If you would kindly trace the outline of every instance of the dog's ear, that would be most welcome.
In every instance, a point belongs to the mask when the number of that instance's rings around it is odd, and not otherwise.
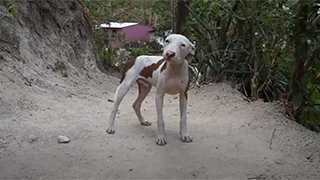
[[[189,54],[187,55],[185,59],[186,59],[188,63],[192,63],[191,62],[195,54],[195,45],[191,44],[190,51],[189,49]]]

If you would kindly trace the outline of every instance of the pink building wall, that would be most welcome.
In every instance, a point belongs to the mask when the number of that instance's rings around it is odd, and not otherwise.
[[[149,32],[153,30],[153,28],[147,25],[139,24],[135,24],[137,25],[134,25],[122,28],[106,28],[106,30],[111,36],[112,32],[116,32],[118,34],[124,34],[125,36],[125,40],[132,42],[139,41],[149,41],[150,39],[150,34]],[[121,42],[117,41],[119,40],[115,38],[114,40],[111,40],[109,45],[114,46],[112,47],[119,46]]]
[[[144,41],[148,41],[150,40],[150,36],[149,32],[153,30],[153,28],[149,26],[140,24],[136,24],[138,25],[129,26],[129,27],[122,28],[121,32],[125,34],[126,35],[126,39],[132,41],[136,41],[140,40]]]

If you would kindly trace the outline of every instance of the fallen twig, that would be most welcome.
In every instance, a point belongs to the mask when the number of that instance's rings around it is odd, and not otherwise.
[[[270,140],[269,149],[272,150],[272,143],[274,138],[275,132],[277,128],[278,127],[274,128],[273,132],[272,133],[271,139]]]
[[[246,179],[251,180],[257,179],[255,180],[262,179],[267,179],[266,175],[262,174],[257,175],[252,177],[249,177]]]

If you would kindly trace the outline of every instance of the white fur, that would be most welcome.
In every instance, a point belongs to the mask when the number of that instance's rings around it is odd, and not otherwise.
[[[109,124],[109,128],[107,129],[107,133],[111,134],[115,133],[114,126],[115,117],[119,106],[123,98],[135,80],[139,85],[139,95],[136,101],[134,102],[133,107],[138,118],[141,124],[147,126],[152,124],[143,118],[140,111],[141,103],[149,92],[152,86],[156,86],[156,96],[155,98],[156,104],[158,132],[157,145],[166,145],[165,134],[165,124],[163,118],[163,99],[165,94],[169,94],[173,95],[179,93],[180,113],[180,131],[182,142],[192,142],[192,138],[188,134],[186,121],[187,121],[186,113],[187,105],[187,100],[186,93],[189,81],[188,80],[188,61],[190,61],[195,52],[195,47],[186,37],[176,34],[172,34],[165,39],[163,56],[141,56],[137,57],[133,66],[125,73],[125,77],[122,82],[118,87],[115,94],[115,101],[110,115]],[[145,68],[153,64],[155,64],[162,59],[166,60],[152,72],[152,78],[147,78],[140,75],[141,71]],[[162,68],[165,64],[166,61],[166,68],[161,72]]]

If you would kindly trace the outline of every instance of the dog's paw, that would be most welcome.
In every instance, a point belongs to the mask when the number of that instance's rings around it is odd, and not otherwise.
[[[148,121],[144,121],[140,123],[142,124],[140,125],[145,126],[151,126],[152,123]]]
[[[114,129],[109,127],[106,131],[108,134],[114,134],[115,132],[115,130]]]
[[[156,142],[157,145],[162,146],[166,145],[167,144],[165,139],[163,138],[158,138]]]
[[[191,138],[188,134],[187,136],[182,136],[181,134],[181,141],[187,143],[193,142],[192,136]]]

